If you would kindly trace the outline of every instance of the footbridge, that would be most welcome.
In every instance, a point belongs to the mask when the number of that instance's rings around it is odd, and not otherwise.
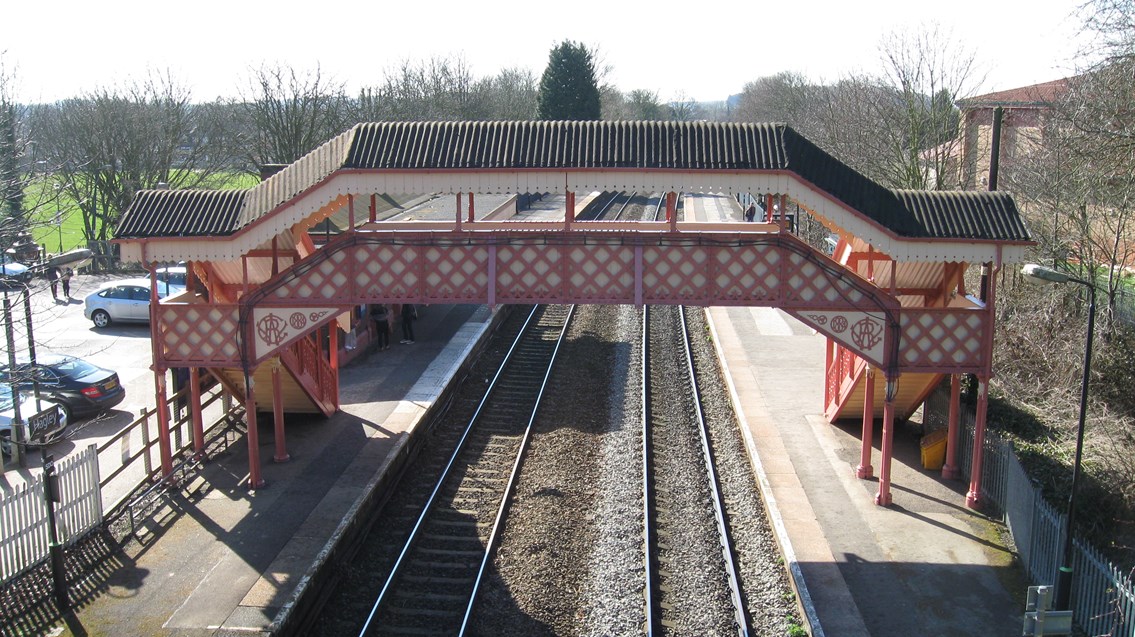
[[[829,338],[824,412],[829,419],[862,418],[864,451],[856,475],[872,477],[872,437],[875,418],[884,420],[877,503],[890,504],[890,447],[894,421],[912,413],[931,390],[948,377],[954,385],[950,440],[956,441],[958,375],[976,374],[979,384],[977,431],[967,504],[979,506],[987,383],[991,375],[996,272],[1006,263],[1020,262],[1031,240],[1011,197],[1005,193],[895,191],[865,178],[784,125],[659,122],[390,122],[360,124],[249,189],[237,191],[139,191],[116,233],[124,261],[142,262],[152,271],[164,263],[186,261],[192,276],[186,293],[157,302],[155,285],[151,303],[156,391],[164,405],[166,370],[189,367],[192,388],[199,386],[199,373],[211,373],[244,401],[249,420],[250,487],[260,486],[255,420],[257,400],[273,403],[278,460],[287,458],[285,412],[306,410],[332,413],[338,406],[339,334],[352,328],[357,307],[373,303],[558,303],[727,305],[780,307]],[[620,222],[580,220],[576,204],[600,192],[665,192],[666,221]],[[754,223],[695,222],[679,215],[681,198],[688,193],[721,194],[731,203],[759,201],[766,212]],[[452,219],[390,222],[388,212],[417,196],[439,193],[455,202]],[[520,198],[534,193],[563,195],[564,214],[553,222],[512,220]],[[971,267],[981,267],[987,283],[977,296],[967,293],[965,276]],[[477,196],[505,195],[506,204],[476,213]],[[957,477],[957,445],[950,442],[944,474]],[[821,237],[796,232],[805,217],[826,230]],[[172,461],[164,440],[163,471]]]

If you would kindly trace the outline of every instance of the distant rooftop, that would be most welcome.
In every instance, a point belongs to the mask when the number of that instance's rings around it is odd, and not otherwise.
[[[1072,78],[1064,78],[1048,82],[996,92],[959,100],[958,105],[964,109],[1002,106],[1019,108],[1032,106],[1037,107],[1049,106],[1067,93]]]

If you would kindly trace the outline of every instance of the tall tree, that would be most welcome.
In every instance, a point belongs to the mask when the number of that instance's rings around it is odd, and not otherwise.
[[[801,74],[792,72],[784,72],[771,76],[763,77],[748,83],[744,87],[736,108],[732,114],[734,121],[757,122],[784,122],[809,138],[817,138],[822,128],[819,116],[822,111],[818,106],[824,102],[825,88],[814,84]]]
[[[18,118],[19,111],[14,96],[14,75],[8,71],[2,56],[0,56],[0,217],[4,218],[14,228],[21,228],[24,223],[24,198],[23,193],[25,182],[22,176],[19,162],[23,151],[22,144],[17,134]]]
[[[537,118],[543,120],[599,120],[601,115],[600,91],[592,51],[582,44],[569,41],[565,41],[550,51],[549,61],[540,81],[537,105]]]
[[[241,118],[238,135],[245,150],[245,158],[252,169],[265,164],[293,162],[331,138],[344,131],[352,122],[348,123],[346,98],[342,84],[324,76],[318,67],[305,72],[280,65],[264,65],[251,72],[248,88],[239,104]]]
[[[403,61],[399,67],[386,73],[381,85],[363,88],[350,110],[353,121],[441,121],[464,120],[518,120],[531,119],[535,111],[536,96],[535,79],[530,71],[517,68],[503,70],[494,77],[476,78],[464,60],[458,58],[434,58],[425,62]]]
[[[78,207],[83,217],[84,237],[89,241],[104,241],[109,238],[119,218],[138,190],[154,188],[164,184],[172,188],[186,188],[207,185],[225,165],[225,154],[212,152],[211,140],[199,125],[206,110],[191,105],[191,92],[168,75],[159,74],[129,84],[123,88],[100,88],[84,96],[41,107],[35,113],[40,146],[59,187]]]

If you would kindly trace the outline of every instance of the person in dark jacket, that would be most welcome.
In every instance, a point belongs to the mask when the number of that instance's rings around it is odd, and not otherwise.
[[[414,343],[413,322],[417,316],[415,307],[411,304],[405,304],[401,306],[401,322],[403,335],[402,344],[410,344]]]
[[[65,298],[69,301],[70,299],[70,282],[73,276],[73,272],[71,268],[64,268],[59,278],[62,285],[62,291]]]
[[[386,304],[379,304],[371,307],[371,316],[375,323],[376,335],[376,348],[380,351],[385,350],[389,348],[389,341],[390,327],[388,310]]]
[[[50,282],[50,286],[53,298],[55,301],[59,301],[58,292],[58,287],[61,276],[60,268],[52,266],[46,272],[48,278]]]

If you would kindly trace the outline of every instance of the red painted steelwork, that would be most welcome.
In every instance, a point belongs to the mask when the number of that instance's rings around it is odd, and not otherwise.
[[[196,367],[189,367],[189,376],[190,398],[189,403],[191,414],[194,455],[199,459],[204,457],[205,451],[201,397],[200,369]]]
[[[946,460],[942,470],[942,477],[946,479],[957,479],[960,475],[960,470],[957,463],[957,456],[959,440],[960,390],[961,379],[960,375],[954,374],[950,377],[951,389],[947,435],[947,451]]]
[[[872,458],[872,446],[874,415],[874,380],[875,373],[872,367],[868,367],[865,374],[863,415],[862,422],[861,447],[861,458],[860,463],[856,469],[856,476],[861,479],[868,478],[873,475]]]
[[[290,457],[287,451],[285,435],[285,422],[283,408],[283,395],[280,371],[281,364],[278,360],[271,363],[271,375],[273,390],[273,406],[275,446],[274,462],[280,463],[289,461]]]

